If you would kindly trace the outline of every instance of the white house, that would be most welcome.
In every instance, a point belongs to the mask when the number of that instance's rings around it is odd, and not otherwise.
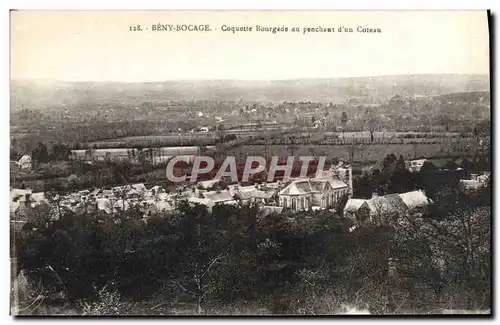
[[[414,159],[416,160],[411,160],[406,162],[407,168],[410,172],[419,172],[422,167],[427,160],[428,159]]]
[[[32,159],[30,155],[23,155],[20,159],[18,163],[21,169],[31,169],[32,165]]]
[[[253,186],[239,187],[237,186],[229,189],[230,193],[235,197],[242,201],[263,204],[270,204],[274,203],[274,200],[277,190],[270,189],[264,190],[257,186]]]
[[[461,179],[460,181],[460,185],[464,187],[467,190],[475,190],[479,189],[483,187],[486,187],[491,176],[491,175],[488,171],[487,173],[483,173],[483,175],[471,174],[471,178],[469,179]]]
[[[296,211],[308,210],[313,207],[319,207],[324,209],[332,207],[339,202],[341,198],[349,193],[348,185],[339,179],[329,178],[312,178],[310,179],[301,179],[293,181],[284,188],[278,193],[279,202],[279,206]]]
[[[141,211],[143,212],[145,217],[154,216],[152,215],[157,215],[162,212],[170,212],[174,210],[171,204],[166,201],[159,200],[155,200],[149,199],[151,200],[146,200],[142,202],[142,207]]]
[[[235,204],[237,203],[233,196],[228,190],[224,190],[220,191],[207,191],[202,193],[203,198],[208,200],[214,204]]]

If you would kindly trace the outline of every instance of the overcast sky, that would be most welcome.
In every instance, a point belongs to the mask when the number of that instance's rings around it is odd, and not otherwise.
[[[259,80],[305,78],[325,78],[409,74],[448,73],[471,74],[489,74],[489,47],[486,11],[462,11],[456,12],[434,11],[402,11],[372,12],[368,11],[320,12],[271,12],[198,12],[124,11],[78,12],[20,11],[11,13],[11,79],[39,79],[85,81],[152,81],[190,79],[236,79]],[[243,32],[234,34],[220,31],[222,24],[233,26],[261,26],[316,27],[353,27],[363,26],[383,29],[381,34],[343,33],[283,33]],[[158,24],[210,24],[214,32],[151,32],[151,25]],[[150,31],[130,32],[129,25],[141,24]]]

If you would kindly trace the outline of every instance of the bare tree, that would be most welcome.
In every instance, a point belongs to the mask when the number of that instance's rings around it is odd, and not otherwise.
[[[229,248],[219,254],[208,259],[207,263],[200,263],[199,258],[190,258],[191,273],[182,280],[170,280],[170,283],[176,286],[184,292],[194,298],[197,302],[197,307],[199,316],[203,313],[203,303],[206,296],[212,292],[215,288],[208,276],[212,268],[223,259],[227,256]],[[201,253],[208,253],[208,250],[203,250],[201,241],[199,241],[199,248]],[[190,289],[186,283],[194,283],[194,289]]]
[[[380,126],[380,119],[376,116],[372,116],[368,118],[366,122],[366,126],[370,133],[370,141],[373,143],[375,139],[374,138],[374,132],[378,130]]]

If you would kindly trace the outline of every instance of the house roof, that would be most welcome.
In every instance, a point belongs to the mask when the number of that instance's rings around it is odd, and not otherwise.
[[[142,202],[143,208],[147,211],[152,211],[150,210],[157,211],[161,211],[166,210],[164,211],[169,211],[173,210],[173,208],[171,204],[165,201],[158,201],[150,199],[151,200],[146,200]]]
[[[146,191],[147,190],[146,186],[142,183],[137,183],[139,184],[132,184],[131,187],[137,191],[142,192]]]
[[[45,200],[45,194],[46,193],[42,192],[31,193],[31,197],[33,200],[42,201],[40,200]]]
[[[448,163],[453,161],[452,159],[446,158],[437,158],[435,159],[429,159],[426,161],[430,161],[435,167],[440,168],[444,168]]]
[[[321,192],[322,192],[326,189],[325,188],[329,183],[325,180],[315,180],[317,181],[312,181],[310,182],[310,186],[312,191]]]
[[[312,192],[312,190],[310,186],[309,181],[305,180],[301,180],[297,181],[293,181],[282,190],[279,193],[279,195],[301,195],[308,194]]]
[[[400,212],[404,212],[408,209],[406,205],[402,199],[398,194],[391,194],[384,196],[376,197],[371,199],[366,202],[371,212],[376,213],[387,213]]]
[[[229,191],[211,191],[207,192],[203,192],[202,194],[204,198],[211,200],[216,203],[219,202],[229,201],[234,200],[233,196],[231,195]]]
[[[358,210],[362,205],[364,203],[368,200],[365,199],[349,199],[346,204],[344,208],[344,211],[347,212],[354,212]]]
[[[376,211],[389,213],[396,212],[403,212],[407,210],[407,207],[401,198],[398,194],[391,194],[381,197],[377,197],[372,199],[367,202],[371,210],[372,207],[376,207]],[[382,211],[379,210],[382,209]]]
[[[31,163],[32,159],[30,155],[24,155],[20,158],[19,163],[20,164]]]
[[[150,191],[154,191],[152,190],[156,191],[160,191],[158,190],[162,189],[162,187],[158,185],[154,185],[156,186],[151,187]]]
[[[12,188],[10,192],[11,201],[17,201],[22,198],[25,198],[26,194],[31,194],[33,190],[29,189],[16,189]]]
[[[90,194],[91,196],[95,196],[101,192],[101,189],[97,188],[99,189],[94,189]]]
[[[112,205],[110,200],[105,198],[99,198],[95,201],[97,202],[97,207],[99,210],[103,210],[107,213],[110,214],[112,211]]]
[[[329,189],[337,189],[347,187],[347,185],[342,181],[338,179],[333,178],[320,178],[316,179],[305,179],[297,180],[292,182],[282,190],[279,193],[279,195],[302,195],[312,193],[320,193],[325,191]]]
[[[422,191],[414,191],[400,194],[390,194],[385,196],[375,197],[369,200],[361,199],[349,199],[344,208],[344,212],[354,212],[359,210],[362,206],[366,205],[372,213],[391,213],[395,212],[399,213],[403,213],[408,210],[416,207],[425,206],[432,202]]]
[[[268,191],[270,192],[260,190],[253,188],[255,189],[249,190],[245,190],[236,192],[236,195],[240,196],[241,199],[260,198],[265,199],[273,198],[274,192]]]
[[[342,180],[333,178],[334,179],[328,179],[328,181],[330,185],[333,189],[344,188],[342,187],[347,187],[347,184],[344,182]]]
[[[204,198],[190,197],[188,200],[189,203],[198,204],[200,204],[204,205],[208,207],[212,207],[214,204],[215,203],[211,200]]]
[[[311,187],[311,183],[308,181],[300,181],[295,183],[295,187],[300,194],[304,194],[309,192],[313,192],[315,190]]]
[[[212,187],[221,181],[218,179],[212,179],[214,180],[199,181],[196,186],[202,189],[208,189]]]
[[[410,209],[418,207],[425,206],[432,202],[422,191],[418,190],[417,191],[413,191],[399,194],[400,197],[407,207]]]

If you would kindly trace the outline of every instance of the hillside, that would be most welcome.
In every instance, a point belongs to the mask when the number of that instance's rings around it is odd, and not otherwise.
[[[103,82],[16,81],[11,81],[11,109],[52,107],[57,106],[72,106],[80,104],[140,104],[146,101],[158,103],[172,100],[176,101],[183,100],[260,101],[260,102],[299,101],[341,102],[347,98],[364,97],[375,102],[397,94],[407,96],[421,95],[434,96],[449,93],[489,91],[489,76],[483,75],[410,75],[408,76],[386,76],[351,78],[282,80],[270,81],[212,80],[151,82],[139,83]]]

